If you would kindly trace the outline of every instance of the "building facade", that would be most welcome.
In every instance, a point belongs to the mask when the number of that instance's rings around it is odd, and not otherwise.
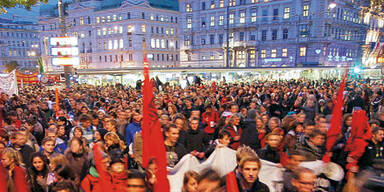
[[[180,33],[181,42],[180,55],[180,66],[187,67],[295,67],[318,66],[340,66],[353,65],[361,60],[361,48],[366,36],[367,24],[362,21],[360,5],[363,1],[352,0],[218,0],[179,0],[179,7],[182,23]]]
[[[77,68],[87,69],[120,68],[141,67],[143,63],[144,54],[146,54],[151,66],[157,68],[179,67],[179,40],[178,36],[179,22],[179,14],[177,1],[167,0],[83,0],[73,2],[68,4],[65,18],[66,36],[71,36],[78,37],[80,57],[80,66]],[[61,35],[59,24],[57,7],[47,6],[42,6],[40,11],[41,15],[39,21],[41,31],[40,35],[43,59],[46,68],[50,71],[60,69],[60,67],[51,65],[52,57],[50,51],[51,47],[49,41],[50,37],[57,37]]]
[[[15,61],[19,65],[19,69],[23,69],[27,70],[36,69],[38,64],[37,61],[40,54],[39,40],[38,33],[38,25],[31,22],[15,21],[8,19],[0,18],[0,53],[1,57],[0,64],[2,71],[7,63]]]

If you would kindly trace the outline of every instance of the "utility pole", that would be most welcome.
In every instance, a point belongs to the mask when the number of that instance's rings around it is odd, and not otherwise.
[[[229,68],[230,66],[229,50],[229,37],[230,33],[229,26],[229,3],[227,6],[227,27],[226,34],[227,32],[226,45],[226,67]]]
[[[66,27],[64,13],[64,8],[62,0],[58,0],[58,4],[59,22],[59,26],[61,34],[62,37],[66,36]],[[70,76],[70,75],[72,68],[73,67],[65,65],[64,68],[64,73],[66,88],[70,88],[71,87]]]

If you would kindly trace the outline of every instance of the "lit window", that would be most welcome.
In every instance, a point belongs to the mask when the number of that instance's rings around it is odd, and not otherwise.
[[[211,55],[210,58],[210,60],[214,60],[215,59],[214,55]]]
[[[160,39],[156,39],[156,48],[160,48]]]
[[[119,26],[119,33],[123,33],[123,26]]]
[[[256,22],[257,20],[257,14],[256,10],[252,10],[251,15],[251,22]]]
[[[106,22],[105,21],[105,17],[103,15],[102,17],[102,23]]]
[[[213,9],[215,8],[215,1],[213,0],[211,0],[211,3],[210,8]]]
[[[80,25],[84,25],[84,18],[82,17],[80,17]]]
[[[215,26],[215,16],[211,16],[210,19],[210,26]]]
[[[107,31],[107,30],[108,29],[104,28],[101,30],[103,31],[103,35],[106,35]]]
[[[187,28],[191,29],[192,27],[192,17],[190,16],[188,17],[187,18]]]
[[[124,46],[124,42],[123,39],[120,39],[119,42],[119,46],[121,50]]]
[[[144,25],[141,25],[141,30],[144,34],[146,31],[146,25],[142,24]]]
[[[117,20],[117,16],[115,15],[113,15],[113,21],[116,21]]]
[[[97,29],[97,35],[100,36],[101,34],[101,29]]]
[[[114,40],[114,48],[112,49],[118,49],[119,44],[118,46],[118,40]]]
[[[224,7],[224,0],[219,0],[219,7],[222,8]]]
[[[85,38],[85,34],[83,33],[81,33],[80,36],[81,38]]]
[[[154,18],[155,18],[153,14],[150,15],[150,20],[154,20]]]
[[[282,57],[287,57],[288,53],[288,49],[287,48],[283,48],[282,51]]]
[[[224,23],[224,17],[225,16],[221,15],[219,17],[219,23],[218,23],[221,27]]]
[[[96,23],[100,23],[100,17],[96,17]]]
[[[263,58],[266,58],[266,50],[264,49],[262,50],[261,51],[261,56],[259,57]]]
[[[306,56],[306,52],[307,48],[305,47],[300,47],[300,56]]]
[[[243,12],[240,12],[240,18],[239,22],[241,23],[245,23],[245,11],[241,11]]]
[[[229,2],[229,6],[236,6],[236,0],[228,0]]]
[[[129,33],[132,33],[133,31],[133,27],[130,25],[129,24],[127,28]]]
[[[234,13],[231,13],[229,16],[229,24],[234,24]]]
[[[160,17],[160,21],[164,21],[164,16],[162,14]]]
[[[186,12],[192,12],[192,8],[191,4],[187,3],[189,4],[186,4]]]
[[[250,53],[250,59],[255,59],[256,55],[255,53],[257,52],[255,50],[251,50]]]
[[[251,3],[258,3],[258,0],[251,0]]]
[[[113,47],[113,43],[112,40],[109,40],[108,43],[108,48],[110,51]]]
[[[165,40],[163,39],[161,39],[161,48],[166,48],[165,44]]]
[[[274,58],[275,58],[277,54],[277,50],[276,49],[272,49],[271,52],[271,57]]]
[[[309,5],[304,5],[303,8],[303,16],[305,16],[305,17],[309,15]]]
[[[107,16],[107,22],[110,22],[111,21],[111,17],[109,16]]]
[[[151,48],[155,48],[156,46],[156,40],[152,38],[151,39]]]
[[[285,19],[289,19],[290,17],[290,9],[291,8],[287,7],[285,8],[284,9],[284,14],[283,18]]]
[[[170,34],[173,35],[174,33],[174,28],[170,28]]]

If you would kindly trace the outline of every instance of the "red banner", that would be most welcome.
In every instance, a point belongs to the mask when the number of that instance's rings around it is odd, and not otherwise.
[[[23,84],[33,84],[38,83],[38,76],[37,78],[38,72],[31,74],[25,74],[17,71],[16,73],[18,85],[19,83],[20,85],[22,80],[23,82]]]

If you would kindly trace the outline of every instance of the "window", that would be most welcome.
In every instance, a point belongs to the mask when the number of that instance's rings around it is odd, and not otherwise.
[[[107,16],[107,22],[110,22],[111,20],[111,16]]]
[[[267,21],[268,20],[267,16],[268,18],[268,10],[264,9],[266,10],[262,10],[262,19],[263,21]]]
[[[250,35],[250,39],[251,41],[255,41],[256,39],[256,35]]]
[[[101,34],[101,29],[97,29],[97,35],[100,36]]]
[[[201,19],[201,25],[203,28],[206,27],[206,19],[207,18],[203,17]]]
[[[210,25],[211,27],[215,26],[215,16],[211,16],[210,19]]]
[[[288,49],[287,48],[283,48],[282,51],[282,57],[287,57],[288,55]]]
[[[215,36],[216,35],[212,34],[210,36],[210,43],[212,46],[215,42]]]
[[[272,30],[272,40],[277,40],[277,30],[275,29],[276,30]]]
[[[299,28],[300,30],[300,34],[302,38],[304,38],[308,36],[309,34],[308,25],[300,25]]]
[[[192,8],[191,4],[187,3],[185,7],[186,7],[186,12],[192,12]]]
[[[240,18],[239,22],[241,23],[245,23],[245,11],[241,11],[240,14]]]
[[[119,26],[119,33],[123,33],[123,26]]]
[[[266,41],[267,37],[267,30],[262,30],[262,35],[261,39],[262,41]]]
[[[161,48],[164,48],[162,49],[166,48],[165,44],[165,40],[163,39],[161,39]]]
[[[96,23],[100,23],[100,17],[96,17]]]
[[[210,8],[213,9],[215,8],[215,1],[213,0],[211,0]]]
[[[256,22],[257,20],[257,10],[252,10],[251,13],[251,22]]]
[[[151,39],[151,48],[155,48],[156,46],[156,40],[152,38]]]
[[[127,14],[127,19],[131,19],[131,13],[129,11]]]
[[[224,0],[219,0],[219,7],[222,8],[224,7]]]
[[[84,25],[84,18],[82,17],[80,17],[80,25]]]
[[[145,14],[146,13],[142,12],[142,19],[145,19]]]
[[[201,10],[205,10],[206,8],[206,3],[204,2],[202,2],[201,6]]]
[[[236,0],[228,0],[229,6],[236,6]]]
[[[223,43],[223,39],[224,35],[223,34],[219,34],[218,39],[219,37],[219,45],[222,45]]]
[[[205,37],[201,37],[201,45],[205,45],[206,43]]]
[[[146,25],[144,24],[142,25],[141,26],[141,30],[144,34],[146,31]]]
[[[278,9],[273,9],[273,20],[278,20]]]
[[[266,50],[264,49],[260,51],[262,52],[261,53],[260,57],[262,58],[266,58]]]
[[[160,48],[160,40],[158,39],[156,39],[156,48]]]
[[[284,14],[283,18],[285,19],[289,19],[290,17],[290,9],[291,8],[287,7],[285,8],[284,9]]]
[[[288,29],[284,28],[286,29],[283,29],[283,39],[288,39]]]
[[[184,45],[187,46],[191,45],[190,37],[188,36],[184,36]]]
[[[242,41],[244,41],[245,37],[245,33],[244,32],[240,32],[239,36],[239,40]]]
[[[107,30],[108,29],[104,28],[101,30],[103,31],[103,35],[106,35],[107,31]]]
[[[250,50],[249,55],[250,59],[255,59],[256,55],[256,51],[254,50]]]
[[[306,52],[307,48],[305,47],[300,47],[300,56],[306,56]]]
[[[153,14],[150,15],[150,20],[154,20],[154,18],[155,18]]]
[[[234,24],[234,15],[235,17],[234,13],[230,13],[229,16],[229,24]]]
[[[187,28],[191,29],[192,27],[192,17],[190,16],[188,17],[187,18]]]
[[[277,54],[277,50],[276,49],[272,49],[271,52],[271,57],[274,58],[275,58]]]
[[[118,40],[114,40],[114,48],[112,49],[118,49],[119,43],[118,45]]]
[[[113,47],[113,43],[112,40],[109,40],[108,43],[108,48],[110,51]]]
[[[113,15],[113,19],[111,20],[116,21],[117,19],[117,15]]]
[[[303,8],[303,16],[305,16],[305,17],[309,15],[309,5],[304,5]]]
[[[105,17],[104,16],[100,17],[103,18],[101,20],[103,24],[105,21]]]
[[[219,16],[219,21],[218,25],[221,26],[224,24],[224,16],[222,15]]]

